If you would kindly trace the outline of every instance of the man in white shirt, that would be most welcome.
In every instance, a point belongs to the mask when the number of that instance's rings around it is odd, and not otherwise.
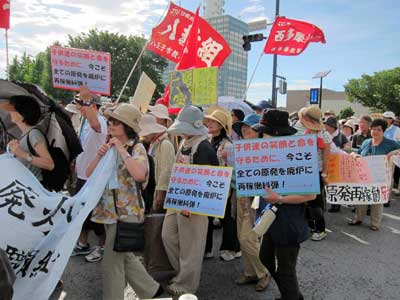
[[[101,101],[99,95],[92,95],[86,87],[81,87],[79,97],[80,99],[75,100],[77,108],[78,108],[83,118],[79,133],[79,137],[81,141],[83,151],[76,159],[77,182],[76,189],[77,194],[87,180],[86,169],[88,165],[96,154],[99,148],[106,142],[107,134],[107,123],[105,118],[99,114],[99,109],[101,105]],[[102,250],[105,240],[105,236],[104,225],[90,221],[91,215],[90,213],[85,222],[84,222],[80,236],[72,254],[72,256],[79,255],[86,255],[85,259],[90,262],[98,261],[102,259]],[[99,238],[99,246],[91,250],[88,240],[88,234],[89,230],[93,230]]]

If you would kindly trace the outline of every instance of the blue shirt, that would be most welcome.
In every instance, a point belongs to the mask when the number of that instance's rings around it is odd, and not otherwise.
[[[372,139],[368,139],[363,142],[361,146],[358,150],[358,154],[362,155],[362,156],[379,155],[385,155],[389,153],[394,150],[400,149],[400,144],[393,140],[384,137],[382,141],[379,145],[375,146],[372,145]]]

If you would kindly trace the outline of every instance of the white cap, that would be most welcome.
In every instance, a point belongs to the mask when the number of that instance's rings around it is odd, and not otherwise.
[[[387,111],[383,113],[383,117],[385,118],[389,118],[394,119],[396,118],[394,113],[391,111]]]

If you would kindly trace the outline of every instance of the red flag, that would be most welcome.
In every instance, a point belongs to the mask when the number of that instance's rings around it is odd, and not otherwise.
[[[277,17],[272,28],[268,39],[264,49],[264,53],[269,54],[274,54],[292,56],[298,55],[304,51],[310,42],[319,42],[326,43],[324,35],[321,29],[314,25],[313,24],[297,20],[289,19],[282,17]]]
[[[180,112],[181,108],[170,108],[169,105],[169,97],[170,89],[168,83],[165,87],[164,93],[163,97],[158,99],[155,104],[160,104],[165,105],[168,109],[168,113],[171,115],[176,115]]]
[[[220,67],[231,52],[231,49],[229,45],[221,35],[216,31],[203,19],[198,16],[199,9],[197,9],[194,19],[193,24],[186,42],[184,51],[180,60],[176,68],[178,70],[182,70],[192,68]]]
[[[10,0],[0,0],[0,28],[9,29],[10,27]]]
[[[196,32],[190,28],[194,27],[195,14],[181,7],[171,3],[166,16],[161,23],[152,30],[152,35],[148,45],[147,49],[176,63],[181,61],[187,40],[191,32]],[[221,66],[225,59],[230,54],[231,50],[228,44],[205,20],[198,16],[198,37],[200,41],[196,42],[193,48],[188,48],[189,53],[195,54],[194,58],[189,58],[189,63],[191,60],[191,67]],[[184,60],[181,64],[188,65]]]

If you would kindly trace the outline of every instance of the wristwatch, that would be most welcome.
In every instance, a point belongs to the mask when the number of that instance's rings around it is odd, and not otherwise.
[[[33,159],[33,156],[29,153],[28,152],[26,159],[27,162],[31,163]]]

